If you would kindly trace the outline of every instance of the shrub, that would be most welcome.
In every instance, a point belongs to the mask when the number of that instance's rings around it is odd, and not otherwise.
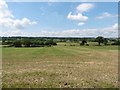
[[[33,47],[39,47],[40,46],[39,41],[31,41],[31,42],[30,46]]]
[[[26,47],[30,47],[31,43],[32,42],[28,39],[24,39],[26,40],[23,40],[23,45]]]
[[[44,41],[40,41],[39,44],[39,45],[44,46]]]
[[[49,41],[45,41],[44,44],[45,45],[50,45]]]
[[[57,44],[58,43],[54,42],[51,44],[56,46]]]
[[[83,39],[80,44],[80,45],[84,45],[87,44],[87,40]]]
[[[108,41],[105,37],[103,43],[105,45],[107,45]]]
[[[112,45],[120,45],[120,40],[116,40],[113,44],[112,42]]]
[[[18,47],[22,47],[22,44],[20,40],[16,40],[13,42],[13,46]]]

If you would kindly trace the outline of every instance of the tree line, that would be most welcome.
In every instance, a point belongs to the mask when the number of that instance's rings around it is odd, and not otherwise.
[[[101,44],[108,45],[108,42],[112,42],[111,46],[112,45],[120,45],[120,39],[118,38],[105,38],[101,36],[99,36],[95,38],[69,38],[71,37],[66,38],[62,37],[63,38],[59,37],[61,38],[57,37],[2,37],[2,45],[9,45],[10,47],[14,46],[15,47],[37,47],[52,46],[57,45],[57,42],[69,42],[67,41],[71,42],[75,42],[80,44],[80,46],[85,46],[83,45],[89,46],[88,42],[95,42],[99,43],[97,45],[101,46]]]
[[[15,40],[6,40],[8,41],[4,40],[3,39],[2,44],[5,45],[9,45],[9,47],[13,47],[11,46],[18,47],[40,47],[49,46],[49,47],[53,45],[54,46],[58,44],[53,40],[52,39],[46,40],[37,40],[23,39],[17,39]]]
[[[93,42],[97,42],[99,47],[101,44],[101,43],[105,45],[105,46],[108,45],[108,41],[110,41],[110,40],[110,39],[102,37],[103,36],[100,36],[96,37],[93,41]],[[116,40],[111,40],[112,41],[114,42],[110,45],[120,45],[120,40],[118,39]],[[79,44],[81,45],[85,45],[89,46],[89,44],[87,44],[87,39],[82,39],[81,43]]]

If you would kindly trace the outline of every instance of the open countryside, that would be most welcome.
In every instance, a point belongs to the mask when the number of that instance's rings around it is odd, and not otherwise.
[[[2,48],[3,54],[3,87],[14,88],[12,87],[19,88],[23,88],[27,87],[34,88],[62,88],[66,87],[73,88],[80,88],[78,87],[87,88],[96,88],[104,88],[117,88],[118,82],[118,53],[118,46],[116,45],[103,45],[102,43],[100,47],[97,42],[86,42],[90,45],[88,46],[84,45],[84,46],[74,42],[58,42],[57,45],[37,47],[6,47],[6,46]]]
[[[11,1],[7,0],[0,0],[0,26],[2,30],[0,33],[0,43],[1,51],[0,53],[2,57],[2,67],[0,68],[2,76],[2,88],[4,89],[9,88],[13,89],[15,88],[19,89],[30,88],[51,88],[49,89],[58,88],[112,88],[118,89],[119,84],[118,77],[119,79],[118,72],[118,54],[120,43],[120,39],[118,31],[118,18],[119,14],[118,9],[119,5],[118,2],[87,2],[87,0],[80,2],[80,0],[76,0],[76,2],[72,2],[71,0],[60,1],[56,0],[46,0],[46,2],[33,1],[33,2],[18,0]]]

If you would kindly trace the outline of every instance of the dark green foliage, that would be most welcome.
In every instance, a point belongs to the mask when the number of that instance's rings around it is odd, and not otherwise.
[[[39,47],[40,46],[39,41],[33,40],[35,41],[31,41],[31,45],[29,46],[34,47]]]
[[[57,44],[54,40],[52,44],[52,45],[56,46]]]
[[[32,42],[28,39],[24,39],[26,40],[23,40],[23,45],[26,47],[30,47],[31,43]]]
[[[50,45],[54,44],[53,43],[53,40],[51,39],[46,41],[48,42],[47,43]]]
[[[46,41],[45,40],[44,45],[49,45],[49,43],[50,42]]]
[[[28,47],[39,47],[48,46],[57,45],[57,42],[67,42],[69,41],[71,43],[80,43],[80,45],[84,45],[88,46],[90,45],[86,42],[98,42],[98,45],[103,45],[100,43],[103,43],[105,45],[120,45],[120,40],[119,42],[118,38],[105,38],[101,36],[96,37],[98,38],[90,37],[81,38],[77,37],[76,38],[70,37],[2,37],[2,45],[7,46],[14,46],[14,44],[13,44],[16,40],[20,40],[22,44],[21,45],[21,46]],[[109,44],[108,42],[109,39]],[[75,45],[70,45],[73,46]],[[94,45],[93,43],[92,45]],[[80,41],[82,42],[79,42]],[[115,43],[112,43],[113,42]]]
[[[57,43],[51,39],[46,41],[45,40],[44,45],[50,46],[53,45],[57,45]]]
[[[87,40],[83,39],[80,44],[80,45],[84,45],[87,44]]]
[[[57,45],[56,41],[55,43],[53,39],[42,38],[34,37],[3,37],[2,41],[2,45],[8,45],[5,47],[7,47],[11,46],[9,47],[13,46],[18,47],[23,47],[21,46],[26,47],[41,47],[46,46]]]
[[[13,41],[7,41],[3,42],[3,45],[12,45],[13,43]]]
[[[2,45],[5,45],[6,40],[3,39],[2,41]]]
[[[96,39],[96,43],[97,41],[99,46],[100,46],[100,44],[104,42],[104,38],[102,36],[98,36]]]
[[[51,46],[52,44],[53,43],[49,40],[48,40],[44,42],[44,45],[47,46]]]
[[[22,44],[20,40],[16,40],[13,42],[13,46],[18,47],[22,47]]]
[[[105,46],[106,44],[107,46],[108,41],[105,37],[103,42]]]
[[[116,40],[113,44],[112,42],[112,45],[120,45],[120,40]]]
[[[44,41],[40,41],[39,43],[40,45],[44,45]]]

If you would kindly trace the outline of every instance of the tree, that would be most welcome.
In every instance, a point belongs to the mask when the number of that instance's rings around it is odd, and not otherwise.
[[[51,46],[51,44],[48,40],[44,42],[44,45],[49,46]]]
[[[57,44],[54,40],[52,44],[52,45],[56,46]]]
[[[13,42],[13,46],[18,47],[22,47],[22,44],[20,40],[16,40]]]
[[[32,39],[30,46],[33,47],[39,47],[40,43],[39,45],[39,41],[33,40]]]
[[[120,40],[116,40],[113,44],[112,42],[112,45],[120,45]]]
[[[104,38],[102,36],[98,36],[96,39],[96,42],[97,40],[99,47],[100,45],[100,44],[104,42]]]
[[[53,39],[49,39],[51,40],[48,40],[49,45],[53,45]]]
[[[39,44],[43,46],[44,46],[44,41],[40,41]]]
[[[81,45],[86,45],[84,44],[88,42],[84,39],[83,39],[80,44]]]
[[[107,46],[108,41],[105,37],[103,42],[105,46],[106,44]]]
[[[31,43],[32,42],[28,39],[24,39],[26,40],[23,40],[23,45],[26,47],[30,47]]]

